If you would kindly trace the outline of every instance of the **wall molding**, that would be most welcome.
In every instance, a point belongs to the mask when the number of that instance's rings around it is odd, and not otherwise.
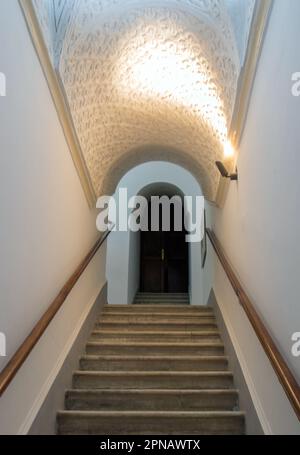
[[[55,364],[44,384],[38,394],[33,404],[26,417],[17,434],[18,435],[27,435],[52,386],[64,363],[86,320],[89,314],[96,302],[99,295],[106,285],[105,283],[99,286],[82,313],[72,333],[68,339]]]
[[[258,64],[271,11],[273,3],[273,0],[265,0],[261,1],[257,1],[250,30],[247,50],[244,63],[239,78],[238,87],[234,110],[230,127],[229,134],[230,139],[234,147],[238,148],[240,144],[245,125],[253,87]]]
[[[59,75],[55,70],[51,61],[35,11],[32,0],[18,0],[22,11],[35,49],[43,71],[53,100],[71,155],[87,200],[90,208],[94,208],[96,203],[96,196],[83,156],[81,148],[75,129],[69,107]]]
[[[247,49],[245,59],[239,78],[237,92],[234,109],[228,136],[233,146],[236,151],[234,159],[226,163],[231,172],[234,172],[238,160],[239,148],[245,126],[257,69],[262,49],[266,31],[274,0],[258,0],[255,7],[254,16],[251,25]],[[217,192],[216,201],[216,205],[221,208],[224,206],[230,183],[229,179],[221,177]]]

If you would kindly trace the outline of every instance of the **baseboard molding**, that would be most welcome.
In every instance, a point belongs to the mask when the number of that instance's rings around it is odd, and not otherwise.
[[[235,333],[228,314],[221,301],[217,299],[213,290],[212,289],[209,299],[209,304],[214,307],[219,327],[221,331],[226,350],[229,355],[229,360],[230,368],[234,370],[235,382],[240,391],[240,397],[241,405],[247,408],[246,411],[246,422],[248,429],[248,434],[257,434],[272,435],[273,433],[258,395],[249,370],[247,366],[247,362]]]
[[[105,284],[96,291],[85,309],[59,357],[48,378],[37,397],[17,435],[55,434],[55,415],[60,405],[64,400],[64,393],[71,380],[72,371],[76,369],[79,357],[82,352],[87,338],[95,321],[96,314],[100,312],[107,299],[107,285]]]

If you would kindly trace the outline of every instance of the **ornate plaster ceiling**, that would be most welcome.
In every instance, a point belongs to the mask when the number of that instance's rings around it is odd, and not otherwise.
[[[51,0],[35,0],[40,21],[53,63],[59,72],[69,104],[74,124],[94,189],[98,195],[113,191],[119,179],[131,166],[145,161],[163,159],[179,164],[191,171],[198,179],[206,196],[211,200],[215,198],[219,177],[214,164],[215,160],[222,158],[223,145],[226,140],[234,103],[241,62],[241,53],[235,29],[230,18],[238,0]],[[247,0],[246,23],[254,0]],[[246,37],[244,29],[242,40]]]

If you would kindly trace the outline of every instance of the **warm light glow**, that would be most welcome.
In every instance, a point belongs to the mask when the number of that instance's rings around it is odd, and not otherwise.
[[[224,145],[224,157],[227,158],[232,158],[234,156],[235,152],[235,151],[230,141],[228,140]]]
[[[140,97],[157,100],[161,100],[165,103],[188,108],[195,115],[206,122],[216,133],[222,143],[227,136],[227,124],[223,109],[223,102],[209,73],[209,65],[202,55],[200,60],[194,49],[188,49],[183,45],[177,44],[171,47],[168,40],[162,41],[149,38],[141,45],[132,41],[130,50],[126,55],[126,59],[121,55],[116,76],[116,82],[123,95],[127,94],[138,93]]]

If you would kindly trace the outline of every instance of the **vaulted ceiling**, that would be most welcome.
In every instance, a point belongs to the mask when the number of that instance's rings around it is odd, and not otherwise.
[[[97,195],[113,191],[121,176],[133,165],[150,160],[164,159],[181,165],[193,173],[200,183],[207,198],[214,200],[219,180],[214,161],[222,157],[233,110],[240,70],[244,57],[255,0],[33,0],[52,62],[59,74],[64,88],[75,128],[93,187]]]

